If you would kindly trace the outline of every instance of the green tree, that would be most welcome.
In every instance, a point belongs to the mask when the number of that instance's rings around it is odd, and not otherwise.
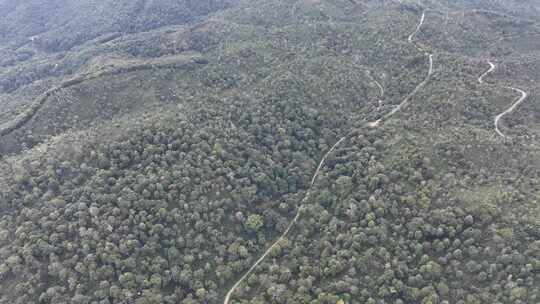
[[[254,214],[250,215],[249,215],[245,222],[245,226],[250,230],[254,232],[260,231],[258,230],[263,227],[264,223],[264,222],[263,218],[260,215]]]

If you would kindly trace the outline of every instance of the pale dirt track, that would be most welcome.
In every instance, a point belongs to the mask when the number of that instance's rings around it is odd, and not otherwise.
[[[521,94],[521,96],[507,109],[503,112],[498,115],[494,118],[494,125],[496,133],[503,138],[509,138],[505,134],[500,131],[499,124],[500,120],[506,115],[511,113],[528,97],[528,93],[521,89],[513,87],[507,87],[507,88],[515,91]],[[487,62],[491,67],[479,77],[477,81],[481,84],[484,84],[483,78],[494,71],[496,67],[494,63],[488,60]]]
[[[492,72],[493,72],[496,67],[497,66],[490,61],[488,61],[488,63],[490,66],[490,68],[478,78],[478,82],[481,84],[483,84],[484,83],[483,78]]]
[[[270,253],[281,241],[283,241],[293,227],[299,219],[301,213],[301,209],[299,208],[294,218],[289,224],[286,229],[282,234],[263,254],[250,268],[231,288],[227,294],[224,300],[223,304],[228,304],[232,295],[236,289],[254,270]],[[303,200],[304,202],[308,198],[311,193],[311,189],[314,185],[317,177],[328,156],[348,137],[343,137],[331,147],[331,149],[324,155],[319,164],[311,180],[310,187],[307,192]]]
[[[495,130],[497,134],[504,138],[508,138],[508,136],[507,136],[500,131],[499,126],[499,122],[503,116],[504,116],[514,111],[516,107],[520,104],[528,97],[528,93],[518,88],[512,87],[507,87],[521,94],[521,97],[516,101],[506,110],[500,114],[495,117],[494,122],[495,126]]]
[[[229,290],[222,304],[228,304],[232,296],[238,287],[255,269],[270,253],[279,243],[285,239],[290,231],[297,222],[301,214],[302,204],[301,204],[295,216],[281,235],[259,258]],[[369,127],[378,127],[382,121],[388,119],[403,108],[409,101],[429,80],[433,72],[433,54],[427,54],[429,58],[429,66],[428,73],[425,79],[418,85],[415,88],[397,107],[377,121],[371,122],[366,125]],[[308,190],[301,203],[305,202],[309,198],[312,189],[323,165],[328,157],[353,131],[338,140],[322,158],[313,176]],[[414,32],[408,37],[408,41],[412,44],[414,37],[419,31],[425,20],[425,10],[422,14],[420,21]],[[381,91],[381,96],[384,96],[384,90],[380,84],[376,82]],[[416,47],[421,51],[423,50],[419,47]]]

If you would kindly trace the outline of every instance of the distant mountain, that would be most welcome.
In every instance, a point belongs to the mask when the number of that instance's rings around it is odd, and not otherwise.
[[[0,5],[1,22],[0,41],[3,45],[19,47],[30,42],[37,48],[49,52],[64,51],[96,37],[109,33],[129,33],[145,31],[172,24],[182,24],[194,21],[203,16],[229,6],[232,2],[228,0],[212,0],[192,1],[188,0],[176,1],[148,1],[144,0],[130,1],[97,1],[87,0],[77,1],[57,0],[47,1],[37,0],[23,1],[1,0]]]

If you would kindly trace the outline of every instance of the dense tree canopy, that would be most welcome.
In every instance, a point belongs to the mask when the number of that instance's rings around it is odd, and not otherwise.
[[[363,1],[89,1],[0,1],[0,167],[0,303],[68,303],[101,304],[124,303],[221,303],[233,284],[273,245],[268,255],[234,292],[230,303],[404,304],[535,303],[540,302],[540,179],[538,74],[538,6],[531,1],[398,1],[375,0]],[[526,102],[503,120],[501,127],[510,139],[502,140],[493,129],[493,118],[518,98],[508,85],[518,86],[530,93]],[[434,73],[416,94],[411,94],[425,78],[430,64],[424,51],[434,55]],[[395,109],[409,95],[408,104],[374,128],[367,125]],[[486,57],[499,64],[480,84],[476,79],[488,69]],[[425,22],[412,43],[407,40],[425,10]]]

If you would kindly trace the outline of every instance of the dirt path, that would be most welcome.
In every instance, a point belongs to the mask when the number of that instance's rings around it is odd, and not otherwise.
[[[502,133],[499,127],[499,123],[502,118],[506,115],[511,113],[528,97],[528,93],[521,89],[513,87],[506,87],[521,94],[521,96],[507,109],[503,112],[498,115],[494,118],[494,124],[496,133],[500,136],[504,138],[510,138],[503,133]],[[477,79],[480,84],[484,84],[483,78],[494,71],[496,67],[494,63],[488,60],[487,62],[490,66],[490,68]]]
[[[500,114],[495,117],[494,122],[495,126],[495,130],[500,136],[504,138],[508,138],[508,136],[507,136],[500,131],[499,126],[499,122],[503,116],[509,114],[514,111],[516,107],[520,104],[528,97],[528,93],[518,88],[512,87],[508,87],[508,88],[520,93],[521,97],[516,101],[506,110]]]
[[[429,53],[429,68],[428,73],[425,79],[419,84],[418,84],[412,92],[408,94],[404,100],[390,112],[385,115],[381,118],[374,122],[368,123],[368,126],[373,127],[377,127],[382,121],[387,119],[389,118],[398,112],[405,106],[406,106],[412,97],[417,94],[420,89],[421,89],[427,84],[431,77],[433,73],[433,55]]]
[[[426,53],[429,59],[429,66],[428,73],[424,80],[419,84],[415,88],[412,92],[407,95],[405,99],[390,112],[385,115],[379,119],[373,122],[366,124],[370,127],[378,127],[382,121],[389,118],[401,110],[405,106],[407,105],[411,98],[415,96],[418,92],[421,89],[428,83],[433,73],[433,69],[434,63],[433,58],[433,54]],[[420,21],[414,32],[408,37],[408,41],[413,44],[414,44],[413,40],[417,33],[420,31],[421,27],[424,23],[425,19],[425,11],[423,11]],[[419,51],[424,52],[423,48],[415,45]]]
[[[287,235],[297,222],[300,216],[302,209],[302,204],[301,205],[292,221],[289,224],[287,228],[282,234],[263,254],[250,268],[231,288],[227,294],[224,300],[223,304],[228,304],[233,294],[237,288],[254,270],[271,252],[280,242],[284,240]],[[302,202],[306,201],[309,197],[312,189],[323,165],[328,157],[348,136],[343,137],[331,147],[331,149],[324,155],[319,164],[313,176],[311,181],[310,186]]]
[[[384,89],[380,83],[378,81],[374,80],[374,82],[377,86],[379,88],[380,94],[380,98],[383,98],[385,93]]]
[[[181,55],[179,56],[170,56],[170,58],[150,60],[146,62],[128,62],[124,65],[118,66],[111,70],[100,70],[95,72],[82,74],[72,79],[67,80],[52,88],[51,88],[40,96],[30,105],[28,110],[14,118],[13,120],[0,125],[0,137],[7,135],[23,126],[35,116],[51,96],[64,89],[101,77],[118,75],[126,73],[139,71],[169,68],[190,69],[199,64],[205,64],[206,60],[200,56],[187,56]]]
[[[373,81],[377,86],[379,88],[380,94],[378,101],[378,105],[377,110],[382,106],[383,102],[384,95],[385,93],[384,89],[380,83],[378,81],[374,80]]]
[[[323,165],[328,157],[349,135],[353,134],[354,130],[338,140],[322,158],[313,176],[308,190],[301,203],[295,216],[289,224],[286,230],[281,235],[261,256],[228,291],[222,304],[229,304],[231,298],[238,287],[255,269],[270,253],[279,243],[285,239],[290,231],[298,221],[305,201],[309,198],[312,189]],[[429,66],[428,73],[425,79],[418,85],[415,88],[397,107],[377,121],[368,123],[367,127],[378,127],[382,121],[389,118],[403,108],[409,101],[429,80],[433,72],[433,54],[427,54],[429,57]],[[413,43],[413,38],[419,31],[425,20],[425,10],[421,17],[420,22],[413,33],[408,38],[409,43]],[[377,81],[373,81],[378,85],[381,93],[381,97],[384,96],[384,89]],[[417,47],[421,52],[423,50],[417,46]]]
[[[423,11],[422,14],[420,21],[416,28],[414,32],[409,35],[408,40],[409,43],[413,43],[413,39],[420,30],[425,20],[425,11]]]
[[[483,78],[492,72],[493,72],[496,67],[497,66],[490,61],[488,61],[488,63],[490,66],[490,68],[478,78],[478,82],[481,84],[483,84],[484,83]]]

